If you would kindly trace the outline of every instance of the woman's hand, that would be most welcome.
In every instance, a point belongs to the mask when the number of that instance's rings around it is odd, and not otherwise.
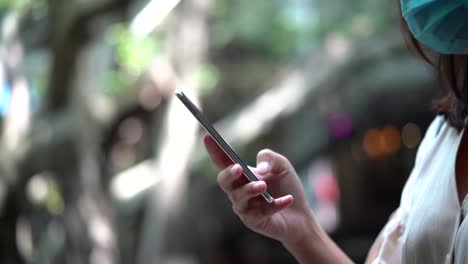
[[[205,146],[212,160],[219,168],[223,169],[218,175],[218,184],[228,196],[232,203],[234,211],[246,226],[256,232],[278,240],[286,244],[297,243],[303,240],[306,233],[315,223],[309,205],[305,198],[303,186],[290,162],[283,156],[267,149],[260,151],[257,156],[257,168],[250,168],[259,180],[255,182],[249,182],[243,175],[242,167],[238,164],[233,164],[212,138],[207,135],[204,139]],[[272,204],[267,203],[261,195],[268,189],[275,198]]]
[[[301,263],[353,263],[327,235],[315,220],[304,194],[304,189],[292,165],[285,157],[270,150],[261,150],[257,156],[257,168],[250,168],[260,181],[250,183],[243,175],[242,167],[238,164],[233,164],[210,136],[205,136],[204,140],[205,146],[212,160],[219,168],[223,169],[218,175],[218,183],[231,200],[234,212],[238,215],[244,224],[254,231],[269,237],[279,240],[295,257]],[[272,204],[267,203],[261,195],[267,188],[275,198]]]

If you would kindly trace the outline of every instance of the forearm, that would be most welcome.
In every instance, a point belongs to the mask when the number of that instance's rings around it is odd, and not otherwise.
[[[297,241],[293,242],[289,242],[282,243],[285,247],[301,264],[312,263],[318,264],[323,263],[329,264],[332,263],[353,263],[351,259],[337,246],[320,226],[313,218],[309,223],[307,230],[305,230],[303,237]]]

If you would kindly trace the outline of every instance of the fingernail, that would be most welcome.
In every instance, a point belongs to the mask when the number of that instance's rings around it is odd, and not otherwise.
[[[276,204],[281,205],[285,203],[290,199],[291,199],[291,195],[289,195],[279,198],[276,199]]]
[[[265,173],[269,170],[270,166],[268,162],[264,161],[260,162],[257,166],[258,172],[261,173]]]

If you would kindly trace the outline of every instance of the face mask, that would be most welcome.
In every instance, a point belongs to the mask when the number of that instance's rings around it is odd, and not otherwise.
[[[443,54],[468,54],[468,0],[401,0],[402,14],[406,21],[410,30],[415,38],[423,44],[434,50]]]

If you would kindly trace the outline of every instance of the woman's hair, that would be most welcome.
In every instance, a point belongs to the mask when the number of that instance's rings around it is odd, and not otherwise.
[[[468,116],[468,55],[456,54],[441,54],[424,47],[412,34],[409,29],[406,21],[403,17],[401,11],[401,5],[400,0],[397,0],[398,4],[402,31],[404,35],[405,41],[409,49],[428,63],[433,66],[434,70],[436,71],[441,82],[444,94],[433,102],[433,107],[439,114],[444,115],[450,125],[460,130],[467,126]]]

